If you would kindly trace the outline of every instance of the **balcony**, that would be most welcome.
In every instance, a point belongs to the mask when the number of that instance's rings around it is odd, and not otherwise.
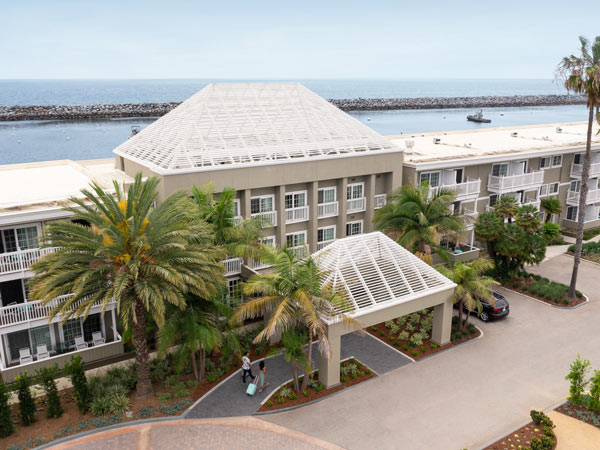
[[[306,245],[302,245],[300,246],[290,247],[291,251],[292,250],[296,257],[301,258],[305,258],[308,254],[308,249]]]
[[[600,189],[592,189],[587,192],[586,203],[587,205],[594,204],[600,202]],[[578,206],[580,198],[580,192],[574,191],[569,190],[567,193],[567,197],[566,201],[568,205]]]
[[[478,197],[480,190],[481,180],[477,179],[469,179],[465,182],[461,183],[445,184],[441,186],[432,188],[430,191],[430,195],[432,195],[441,189],[451,190],[456,193],[456,201],[464,201],[470,199],[474,199]]]
[[[478,217],[478,212],[475,210],[470,210],[465,208],[460,216],[463,220],[464,225],[466,230],[470,230],[473,229],[475,223]]]
[[[577,178],[581,177],[583,170],[583,164],[577,164],[573,163],[571,167],[571,174],[570,172],[571,177],[575,177]],[[590,166],[590,177],[599,176],[600,174],[600,162],[595,162],[597,163],[592,163]]]
[[[334,242],[335,242],[335,239],[330,239],[332,240],[329,240],[317,242],[317,251],[320,250],[321,250],[329,245]]]
[[[362,198],[348,199],[346,205],[347,205],[346,209],[348,214],[353,213],[364,211],[365,211],[366,199],[365,197],[360,197]]]
[[[233,219],[233,223],[234,225],[238,225],[243,219],[243,217],[241,216],[235,216]]]
[[[334,202],[324,203],[318,204],[318,218],[323,218],[337,216],[338,214],[338,202],[336,201]]]
[[[225,268],[225,276],[229,276],[239,274],[241,273],[242,259],[243,258],[231,258],[227,259],[222,262]]]
[[[254,270],[258,270],[267,268],[273,266],[270,264],[266,263],[261,260],[256,260],[250,259],[248,265]]]
[[[267,212],[263,212],[252,214],[251,213],[251,218],[255,218],[261,221],[265,227],[272,227],[277,226],[277,211],[269,211]]]
[[[7,253],[0,253],[0,274],[7,274],[29,270],[30,266],[37,261],[44,255],[55,252],[59,247],[51,247],[47,248],[38,248]]]
[[[27,301],[23,303],[6,306],[0,308],[0,328],[23,324],[41,320],[48,324],[48,315],[59,304],[72,296],[72,294],[57,297],[44,306],[41,301]],[[102,301],[94,303],[89,312],[90,314],[101,311],[102,307]],[[86,300],[83,299],[72,305],[71,310],[75,309]],[[55,316],[55,321],[63,320],[59,316]],[[113,300],[110,304],[116,304]]]
[[[387,201],[387,195],[385,194],[374,195],[374,209],[378,209],[383,207],[386,205]]]
[[[309,206],[302,206],[300,207],[290,208],[285,210],[286,216],[286,224],[301,222],[309,220]]]
[[[499,176],[489,175],[488,182],[488,191],[496,193],[503,193],[517,191],[521,190],[538,188],[543,182],[544,176],[544,171],[536,171],[528,173],[515,175]]]
[[[525,201],[521,203],[519,202],[518,201],[517,206],[531,205],[535,206],[539,211],[540,207],[541,200],[537,199],[525,199]],[[495,211],[494,207],[489,205],[486,205],[486,211],[489,212]]]

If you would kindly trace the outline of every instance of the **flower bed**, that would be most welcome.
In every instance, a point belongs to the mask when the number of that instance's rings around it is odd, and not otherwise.
[[[589,424],[600,428],[600,412],[591,410],[582,405],[576,405],[569,401],[568,401],[557,408],[556,407],[556,411],[582,421]]]
[[[12,406],[12,418],[15,425],[15,433],[0,440],[0,447],[12,450],[25,450],[80,432],[141,419],[165,417],[179,415],[193,403],[216,385],[241,367],[241,360],[237,357],[226,357],[217,353],[206,359],[206,378],[198,383],[189,369],[180,374],[174,374],[170,358],[151,360],[151,377],[153,381],[154,395],[142,400],[136,399],[134,390],[125,394],[127,407],[118,413],[109,411],[110,405],[97,400],[91,403],[89,412],[82,414],[78,411],[72,387],[59,393],[64,411],[61,417],[48,419],[45,415],[47,404],[45,396],[36,398],[36,421],[30,426],[22,426],[20,422],[18,404]],[[251,348],[250,356],[252,361],[267,355],[268,349],[266,345],[250,347],[252,339],[258,333],[248,333],[240,337],[240,342],[243,348]],[[106,379],[106,375],[100,376],[99,380],[94,381],[95,376],[87,377],[91,390],[94,384],[115,385],[118,379],[126,378],[127,369],[109,369],[114,372],[112,378]],[[111,391],[108,396],[117,397]]]
[[[582,258],[589,260],[593,262],[600,263],[600,242],[590,242],[582,244]],[[575,245],[571,245],[568,249],[568,254],[574,255],[575,251]]]
[[[513,432],[487,447],[483,450],[553,450],[556,446],[556,436],[553,430],[554,426],[550,418],[543,413],[532,410],[530,413],[533,421]]]
[[[452,331],[451,336],[451,342],[445,346],[441,347],[431,341],[431,332],[433,324],[433,310],[426,309],[415,313],[369,327],[367,331],[374,336],[382,340],[413,359],[418,360],[479,336],[480,332],[473,324],[469,324],[466,330],[462,332],[457,329],[457,316],[453,317]]]
[[[503,287],[535,298],[552,305],[562,307],[571,307],[586,301],[581,292],[576,291],[576,297],[573,301],[567,297],[568,286],[537,275],[528,274],[526,276],[512,279],[508,282],[503,283]]]
[[[325,397],[350,386],[360,383],[376,376],[378,376],[366,366],[353,358],[342,362],[340,366],[340,385],[334,387],[326,390],[318,380],[318,371],[313,371],[313,379],[309,381],[309,386],[306,391],[298,395],[295,391],[292,381],[277,389],[258,410],[259,412],[274,411],[285,408],[296,406],[316,400]],[[302,377],[300,377],[300,384],[302,381]]]

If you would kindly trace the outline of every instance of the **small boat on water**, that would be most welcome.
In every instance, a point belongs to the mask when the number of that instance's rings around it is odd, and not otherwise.
[[[491,123],[491,119],[487,119],[483,117],[483,114],[481,109],[480,111],[473,115],[467,115],[467,120],[470,121],[481,123]]]

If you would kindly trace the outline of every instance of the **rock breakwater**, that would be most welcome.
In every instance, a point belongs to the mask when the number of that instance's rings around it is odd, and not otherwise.
[[[587,103],[585,97],[568,95],[533,95],[523,96],[514,96],[452,97],[393,98],[349,99],[329,99],[331,103],[345,111],[395,110],[426,109],[472,108],[538,106],[570,105]],[[137,117],[158,117],[167,113],[180,104],[178,101],[168,103],[112,104],[80,105],[19,106],[0,106],[0,121],[39,120],[74,119],[112,118]]]

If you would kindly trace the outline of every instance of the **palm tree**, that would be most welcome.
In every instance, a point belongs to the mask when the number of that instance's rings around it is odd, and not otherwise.
[[[516,216],[516,221],[517,225],[521,227],[524,231],[529,232],[535,232],[540,228],[541,222],[538,209],[532,205],[524,205],[518,208]]]
[[[456,285],[452,298],[453,303],[458,303],[459,318],[458,323],[459,330],[464,330],[468,322],[469,315],[467,314],[463,323],[462,318],[463,306],[471,313],[477,308],[478,314],[481,314],[482,308],[481,300],[482,299],[495,306],[494,298],[491,292],[491,287],[500,284],[492,278],[484,275],[494,268],[494,264],[491,260],[484,258],[479,258],[469,263],[457,263],[451,269],[441,265],[438,269],[442,274],[454,282]]]
[[[504,222],[502,218],[493,211],[489,211],[480,214],[474,228],[475,236],[480,240],[485,241],[489,257],[495,260],[495,252],[493,243],[502,236],[504,229]]]
[[[431,247],[440,251],[439,244],[444,233],[459,233],[463,228],[461,220],[450,211],[449,207],[455,198],[455,192],[441,188],[430,194],[430,187],[426,184],[416,187],[409,185],[404,185],[392,193],[388,204],[375,212],[374,221],[378,230],[382,230],[394,238],[402,245],[411,249],[417,246],[419,254],[431,256]]]
[[[516,215],[518,211],[518,204],[515,198],[511,196],[506,195],[502,195],[496,202],[493,207],[495,212],[501,217],[508,220],[509,223],[512,223],[512,220]]]
[[[153,177],[144,182],[139,173],[126,193],[114,182],[114,196],[94,182],[89,190],[82,190],[83,198],[71,198],[73,205],[66,207],[74,219],[89,223],[90,227],[67,221],[52,223],[45,228],[43,246],[59,246],[59,251],[48,255],[32,266],[35,276],[32,280],[31,295],[45,304],[62,295],[73,294],[51,311],[51,317],[61,314],[64,321],[73,316],[86,318],[92,306],[99,302],[105,307],[114,299],[124,323],[133,330],[138,374],[137,397],[144,397],[152,392],[148,366],[148,347],[146,335],[146,312],[160,327],[164,323],[166,304],[184,309],[187,292],[207,299],[215,294],[218,286],[223,284],[221,254],[214,246],[210,227],[190,214],[190,202],[184,192],[175,193],[154,207],[158,194],[157,187],[159,180]]]
[[[283,333],[281,341],[282,347],[281,349],[273,348],[269,353],[274,355],[282,351],[285,361],[291,363],[294,385],[294,389],[298,392],[306,390],[305,381],[308,385],[309,374],[312,368],[307,356],[304,352],[304,348],[307,343],[307,339],[306,335],[300,334],[296,328],[290,328]],[[300,386],[299,381],[298,365],[300,365],[304,370],[305,375],[303,379],[302,389]]]
[[[347,304],[347,299],[327,285],[322,285],[323,274],[316,263],[312,258],[298,258],[292,249],[285,249],[278,251],[273,251],[267,255],[265,261],[273,265],[273,273],[253,275],[243,286],[243,293],[248,296],[259,296],[241,305],[235,312],[232,319],[235,324],[244,320],[259,317],[268,317],[265,328],[255,337],[255,342],[280,336],[286,331],[303,326],[307,327],[308,342],[312,343],[313,336],[317,338],[320,353],[330,357],[330,345],[326,332],[327,328],[326,320],[340,320],[345,326],[354,331],[363,331],[360,323],[347,315],[339,313],[336,307],[343,308]],[[308,344],[306,352],[306,360],[310,363],[312,359],[312,345]],[[302,387],[299,392],[306,389],[310,372],[304,378]]]
[[[547,196],[549,197],[542,198],[540,202],[540,206],[542,210],[546,213],[545,221],[546,223],[550,222],[552,214],[560,214],[562,210],[561,201],[555,196]]]
[[[556,76],[564,81],[564,85],[569,92],[573,92],[587,97],[588,115],[588,122],[585,157],[583,163],[578,211],[578,223],[576,239],[576,248],[573,269],[568,294],[570,298],[575,298],[578,270],[581,258],[586,204],[591,163],[591,149],[592,129],[594,118],[594,108],[600,107],[600,36],[597,36],[592,45],[584,36],[579,37],[581,47],[579,56],[571,55],[563,58],[556,71]]]
[[[186,308],[169,307],[167,318],[158,333],[159,343],[159,354],[164,355],[171,347],[176,347],[173,356],[175,368],[180,371],[191,361],[194,375],[197,380],[204,380],[206,363],[206,354],[213,351],[221,350],[228,354],[240,354],[239,344],[233,332],[228,328],[223,320],[231,317],[232,311],[228,306],[214,298],[210,299],[205,299],[190,294],[186,298]]]

